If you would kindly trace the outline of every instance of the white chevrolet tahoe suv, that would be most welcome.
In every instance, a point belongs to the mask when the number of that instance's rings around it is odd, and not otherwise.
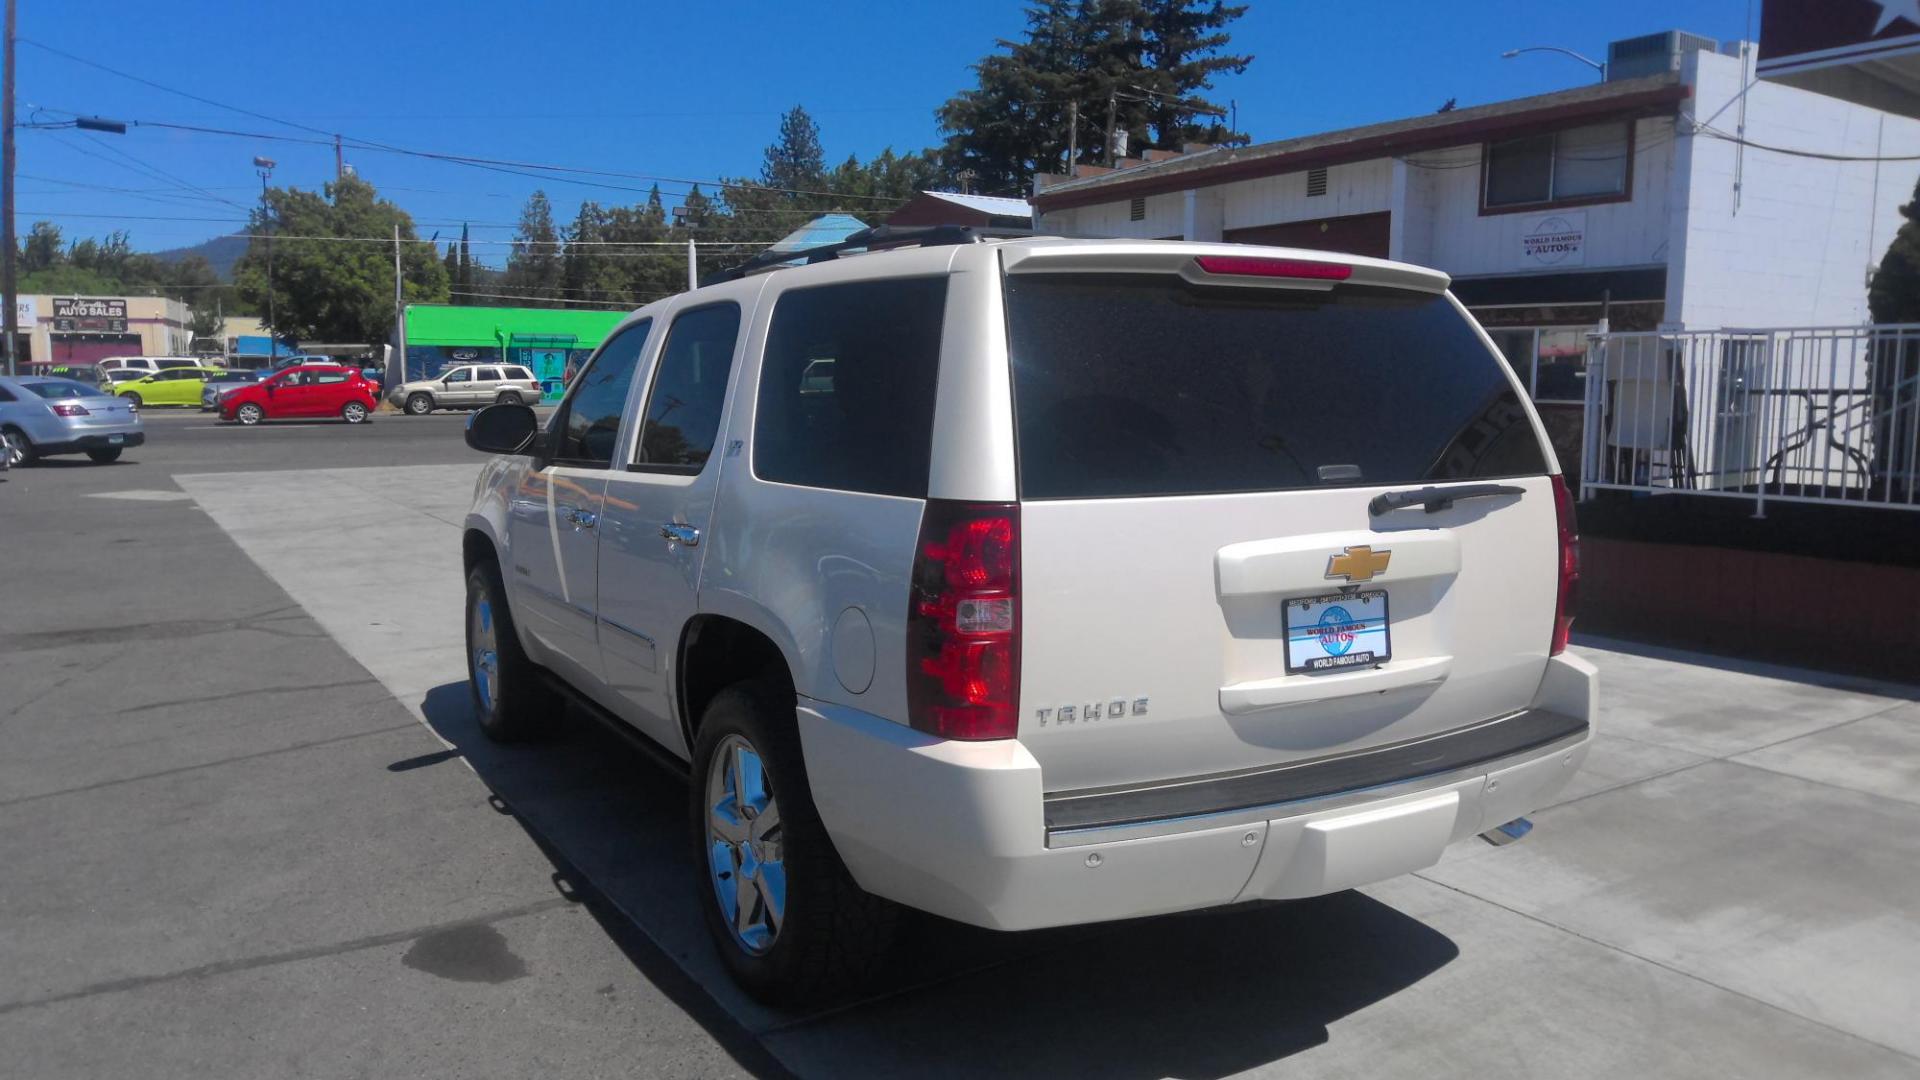
[[[1437,271],[1372,259],[1226,244],[992,238],[936,227],[911,246],[741,274],[640,308],[595,353],[543,430],[525,406],[494,406],[469,419],[468,443],[491,453],[464,528],[471,691],[483,730],[501,740],[540,733],[565,695],[690,763],[690,852],[702,868],[698,899],[731,972],[755,996],[789,1001],[849,986],[883,953],[898,904],[993,929],[1050,927],[1342,890],[1434,865],[1447,845],[1511,823],[1553,798],[1583,762],[1595,712],[1595,670],[1565,650],[1578,574],[1572,505],[1540,422],[1511,371]]]

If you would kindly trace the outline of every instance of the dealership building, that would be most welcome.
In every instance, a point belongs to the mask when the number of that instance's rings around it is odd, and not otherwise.
[[[22,370],[94,363],[106,357],[136,355],[177,355],[186,353],[190,344],[188,305],[165,297],[137,296],[56,296],[43,294],[18,296],[16,356]]]
[[[1867,280],[1903,220],[1897,208],[1912,198],[1920,160],[1847,160],[1920,157],[1920,121],[1796,86],[1754,79],[1754,48],[1672,32],[1613,43],[1605,81],[1571,90],[1243,147],[1154,152],[1112,170],[1081,166],[1073,176],[1040,177],[1033,202],[1040,230],[1067,235],[1170,238],[1294,246],[1392,258],[1442,269],[1542,403],[1579,408],[1586,337],[1606,319],[1614,330],[1766,326],[1854,326],[1868,321]]]

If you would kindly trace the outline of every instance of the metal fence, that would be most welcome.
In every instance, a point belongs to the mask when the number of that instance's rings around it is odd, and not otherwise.
[[[1614,490],[1674,492],[1752,499],[1759,517],[1770,500],[1920,509],[1920,323],[1864,327],[1612,333],[1590,336],[1586,376],[1583,492]]]

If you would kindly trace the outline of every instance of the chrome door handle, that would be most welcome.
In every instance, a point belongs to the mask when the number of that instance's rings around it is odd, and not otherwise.
[[[698,545],[700,538],[700,531],[696,528],[689,525],[678,523],[669,523],[660,528],[661,537],[671,543],[679,544],[690,547]]]
[[[597,524],[597,514],[576,508],[570,508],[567,515],[568,519],[576,528],[585,529],[592,529]]]

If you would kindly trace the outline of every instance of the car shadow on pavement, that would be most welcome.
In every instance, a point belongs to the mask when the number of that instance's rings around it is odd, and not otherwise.
[[[704,882],[688,848],[686,777],[589,719],[568,714],[548,741],[508,747],[491,743],[477,728],[464,682],[430,689],[423,702],[424,717],[493,791],[495,810],[514,815],[556,867],[555,883],[564,895],[583,900],[637,967],[750,1069],[808,1075],[976,1075],[1126,1077],[1218,1077],[1258,1067],[1327,1041],[1328,1024],[1413,985],[1457,957],[1457,946],[1440,932],[1360,893],[1055,930],[1003,934],[913,913],[882,979],[861,998],[807,1011],[775,1011],[750,1000],[730,981],[710,942],[697,903]],[[438,763],[442,753],[390,764],[401,772]]]

